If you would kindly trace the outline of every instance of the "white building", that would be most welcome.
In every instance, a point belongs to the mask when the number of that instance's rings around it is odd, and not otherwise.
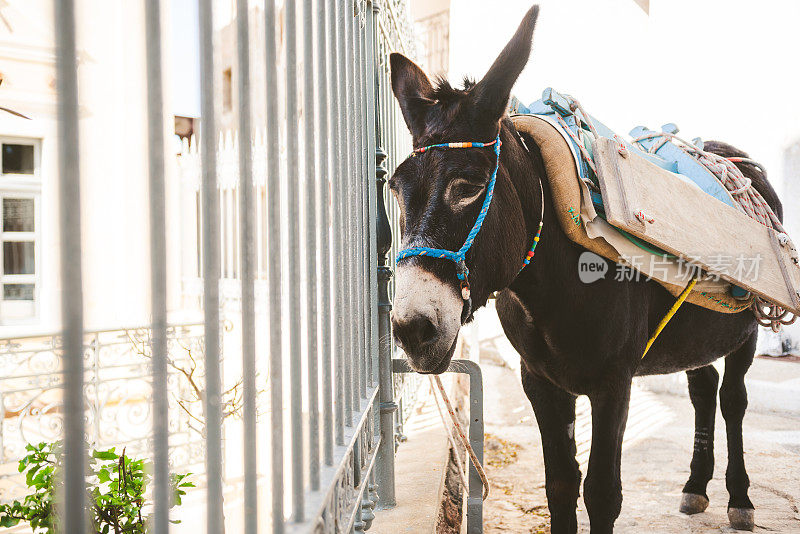
[[[144,2],[126,0],[78,1],[76,12],[79,92],[83,295],[88,348],[95,356],[87,360],[87,391],[104,392],[95,398],[87,393],[87,436],[99,446],[127,445],[130,454],[145,454],[150,426],[148,406],[149,371],[147,358],[136,352],[147,343],[146,329],[150,320],[148,164]],[[43,431],[42,419],[59,420],[60,362],[53,349],[60,331],[60,286],[56,101],[53,0],[1,0],[0,9],[0,105],[28,116],[30,120],[0,111],[0,218],[3,244],[0,248],[0,395],[0,494],[5,498],[21,490],[13,476],[25,442],[51,441],[61,438],[58,424]],[[188,191],[178,166],[178,146],[173,141],[173,109],[165,109],[165,129],[169,155],[166,159],[168,278],[168,305],[171,323],[194,319],[200,309],[202,292],[190,291],[192,298],[184,299],[184,288],[196,288],[197,258],[194,192]],[[189,428],[186,414],[170,405],[171,459],[181,470],[202,472],[201,434]],[[184,36],[170,31],[172,17],[185,17],[184,11],[167,9],[164,1],[163,32],[165,95],[171,95],[171,39],[193,39],[189,46],[197,48],[197,34]],[[202,528],[202,489],[194,493],[181,510],[184,532]],[[180,338],[180,346],[196,349],[195,354],[202,354],[202,327],[188,326],[169,335]],[[235,476],[235,462],[242,447],[230,446],[227,476]],[[180,396],[185,385],[172,369],[170,394]],[[225,366],[226,389],[239,373],[230,357]],[[233,424],[225,426],[233,444],[241,431]],[[185,350],[175,348],[172,358],[186,358]]]
[[[145,83],[143,3],[120,0],[97,2],[79,1],[77,18],[80,89],[80,119],[84,298],[86,323],[89,328],[147,323],[149,297],[141,289],[149,286],[145,112]],[[52,0],[8,0],[0,3],[0,68],[3,80],[0,90],[0,104],[29,116],[31,121],[0,112],[0,141],[2,145],[2,176],[0,180],[3,219],[0,306],[0,334],[57,331],[59,323],[59,275],[57,206],[55,61]],[[176,258],[172,254],[170,274],[177,276]],[[174,164],[170,161],[167,184],[172,184]],[[170,234],[170,250],[176,250],[174,235]],[[179,302],[175,293],[170,299],[172,309]]]
[[[414,0],[410,4],[418,45],[420,65],[429,76],[447,75],[449,68],[450,32],[450,0]]]

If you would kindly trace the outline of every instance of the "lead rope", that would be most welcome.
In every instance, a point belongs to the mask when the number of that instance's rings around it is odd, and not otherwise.
[[[489,483],[482,465],[478,459],[464,432],[460,422],[457,417],[446,393],[440,378],[438,375],[430,376],[431,381],[435,383],[460,439],[460,440],[466,451],[481,480],[483,487],[483,491],[482,500],[486,500],[489,494]],[[459,466],[460,473],[462,468],[460,460],[456,460]],[[446,428],[447,426],[442,413],[439,411]],[[458,456],[457,451],[454,450],[455,457]]]
[[[432,377],[428,377],[430,378],[431,391],[439,414],[447,434],[448,441],[452,449],[461,482],[464,488],[468,488],[468,482],[466,478],[465,471],[460,455],[458,453],[458,448],[449,425],[442,410],[440,402],[436,394]]]

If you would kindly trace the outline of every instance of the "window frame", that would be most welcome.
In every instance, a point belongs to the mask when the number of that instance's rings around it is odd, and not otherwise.
[[[34,204],[34,230],[30,232],[6,232],[0,219],[0,325],[34,324],[40,319],[41,299],[42,264],[41,252],[42,244],[42,212],[41,208],[42,196],[41,155],[42,139],[34,137],[12,136],[0,135],[0,144],[13,144],[34,145],[34,174],[2,173],[2,152],[0,148],[0,218],[2,215],[4,199],[32,199]],[[34,274],[6,275],[4,271],[4,248],[1,244],[7,242],[34,242]],[[34,284],[33,300],[5,300],[5,284]]]

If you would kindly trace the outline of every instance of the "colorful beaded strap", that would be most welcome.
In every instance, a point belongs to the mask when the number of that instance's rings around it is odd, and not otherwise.
[[[527,253],[520,271],[526,267],[531,261],[535,253],[535,250],[540,240],[541,233],[543,225],[543,216],[539,224],[536,235],[535,234],[531,248]]]
[[[500,162],[500,149],[502,145],[499,133],[493,142],[457,142],[436,144],[423,147],[414,150],[410,157],[414,157],[435,148],[449,149],[478,148],[493,146],[496,158],[496,162],[487,189],[486,196],[479,214],[462,247],[457,251],[425,247],[414,247],[402,250],[397,254],[396,263],[411,256],[427,256],[437,258],[446,259],[456,264],[456,275],[460,282],[462,298],[465,302],[465,309],[462,315],[462,323],[471,314],[471,296],[468,276],[469,272],[465,260],[466,256],[482,226],[493,197],[493,193]],[[532,246],[524,259],[522,269],[529,264],[539,241],[543,223],[543,216]]]

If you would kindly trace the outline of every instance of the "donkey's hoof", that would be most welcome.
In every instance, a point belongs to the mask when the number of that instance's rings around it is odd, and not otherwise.
[[[680,512],[689,515],[700,513],[705,511],[709,504],[708,498],[702,495],[687,493],[683,493],[680,505]]]
[[[752,531],[754,530],[754,509],[750,508],[728,508],[728,515],[731,527],[737,530]]]

